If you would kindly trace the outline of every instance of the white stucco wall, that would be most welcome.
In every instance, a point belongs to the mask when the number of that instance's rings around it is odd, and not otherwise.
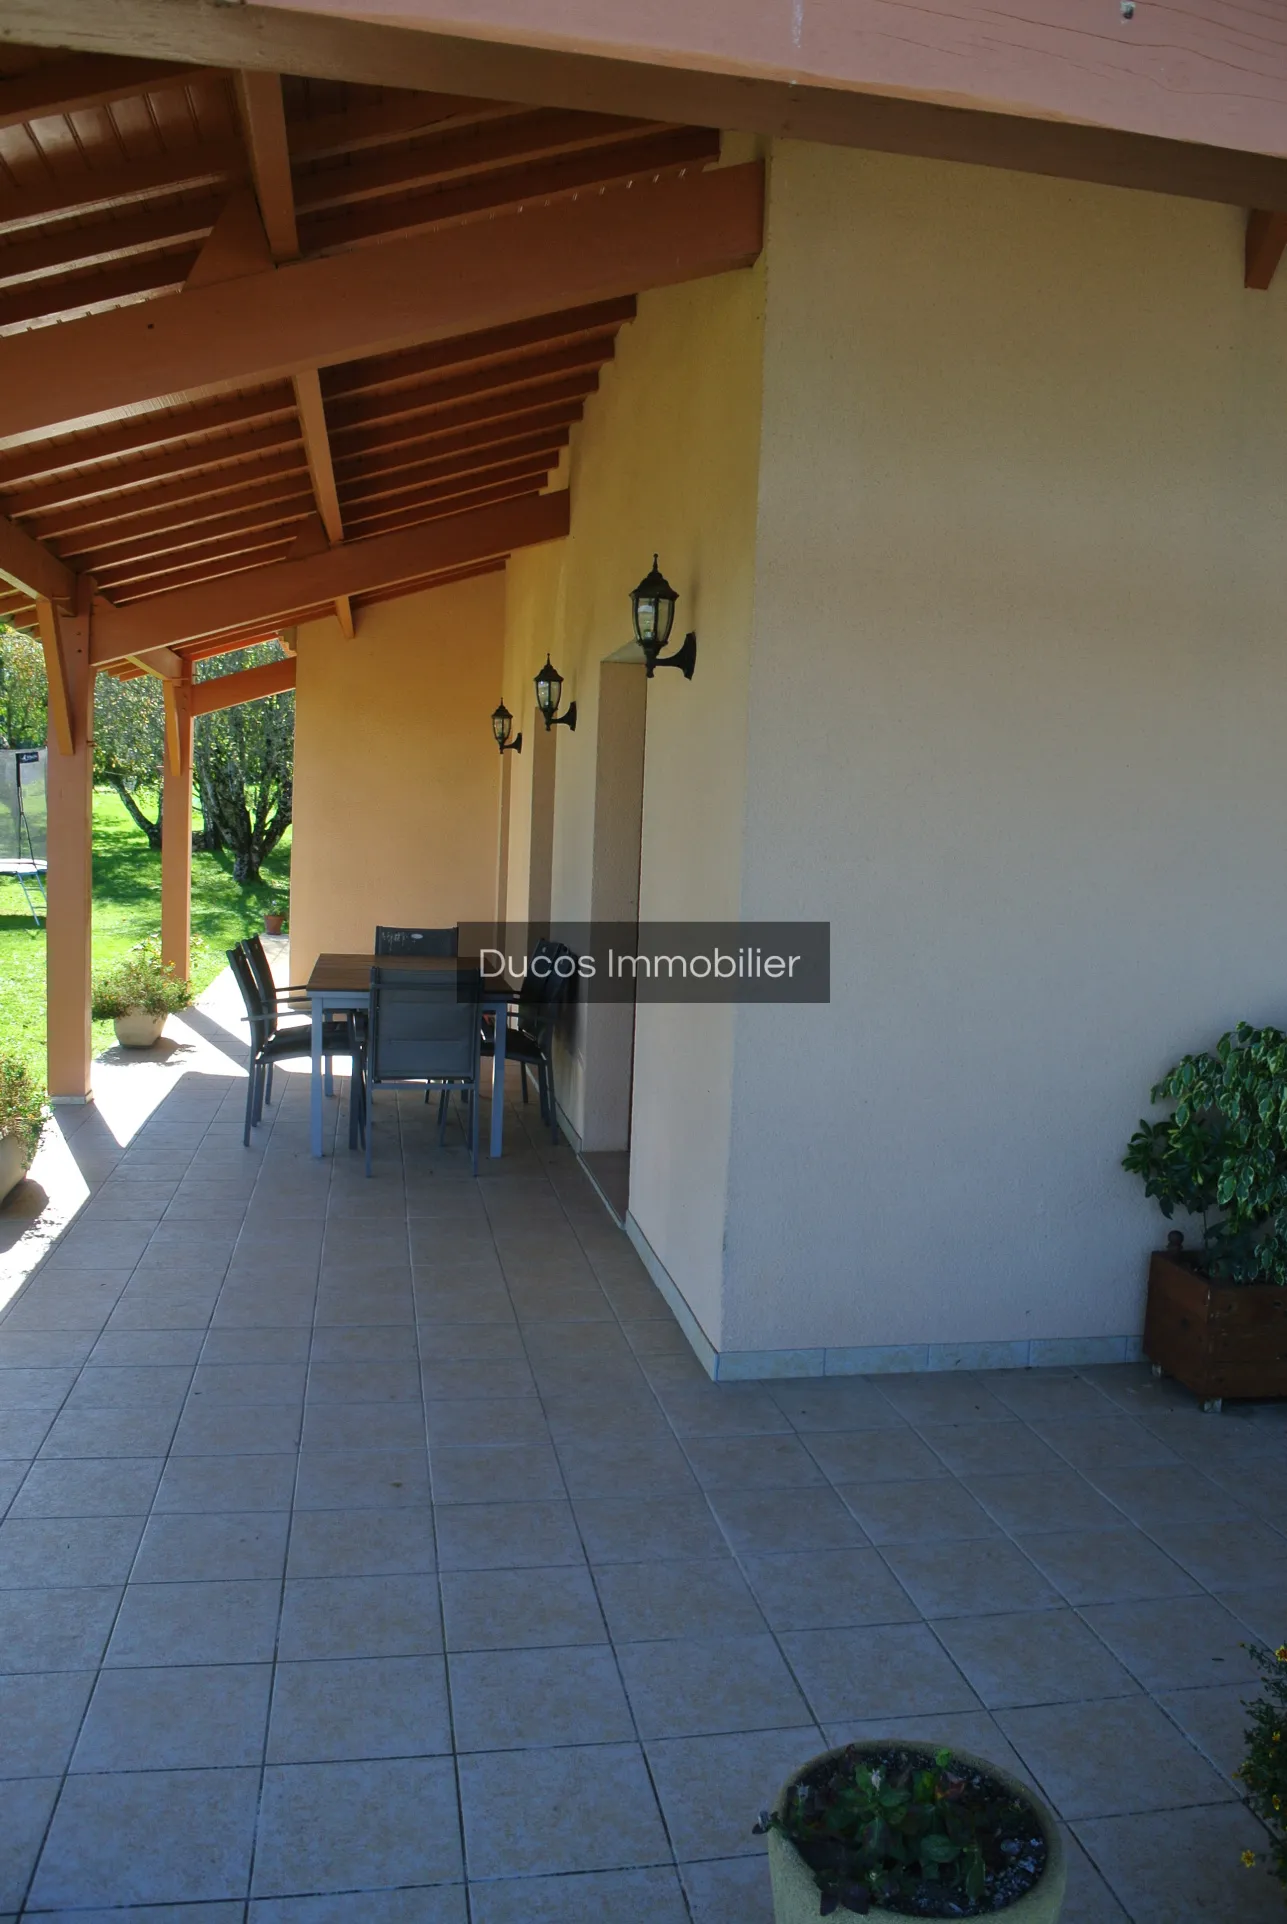
[[[1287,291],[1244,293],[1238,211],[961,167],[787,143],[773,154],[742,900],[745,916],[831,916],[834,1007],[737,1015],[721,1347],[731,1351],[1118,1336],[1141,1328],[1144,1262],[1160,1221],[1117,1164],[1153,1081],[1185,1048],[1206,1044],[1237,1019],[1287,1021],[1287,539]]]

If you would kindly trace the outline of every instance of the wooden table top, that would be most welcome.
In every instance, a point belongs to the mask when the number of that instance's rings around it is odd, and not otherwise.
[[[366,993],[369,988],[371,971],[374,966],[391,974],[403,972],[478,974],[477,957],[353,954],[324,952],[318,955],[305,987],[309,993]],[[508,984],[488,984],[486,993],[507,996],[516,993]]]

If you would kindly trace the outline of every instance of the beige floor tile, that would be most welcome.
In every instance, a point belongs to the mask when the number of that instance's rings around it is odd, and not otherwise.
[[[96,1674],[91,1670],[27,1674],[0,1675],[0,1729],[5,1733],[0,1748],[0,1778],[56,1777],[65,1771]],[[7,1826],[0,1815],[0,1834]],[[0,1795],[0,1812],[5,1800]]]
[[[1214,1924],[1282,1924],[1282,1888],[1259,1867],[1248,1870],[1239,1862],[1243,1849],[1264,1850],[1265,1833],[1243,1805],[1231,1803],[1203,1808],[1111,1817],[1075,1824],[1075,1834],[1134,1924],[1175,1924],[1183,1918],[1210,1918]]]
[[[435,1504],[442,1505],[556,1500],[564,1496],[564,1479],[552,1446],[546,1441],[523,1447],[437,1445],[432,1452],[432,1484]]]
[[[684,1448],[700,1483],[707,1489],[763,1489],[790,1488],[820,1484],[823,1478],[812,1456],[793,1435],[716,1436],[707,1434],[687,1436]]]
[[[297,1462],[294,1453],[246,1456],[173,1457],[168,1464],[155,1496],[156,1514],[201,1514],[224,1511],[243,1512],[290,1510]]]
[[[1224,1607],[1233,1612],[1250,1631],[1253,1639],[1270,1648],[1275,1648],[1282,1639],[1285,1613],[1281,1586],[1254,1583],[1222,1587],[1220,1600]]]
[[[947,1475],[946,1467],[936,1453],[909,1427],[842,1432],[810,1432],[804,1439],[809,1450],[826,1475],[834,1482],[861,1484],[912,1481]]]
[[[217,1665],[227,1663],[259,1664],[272,1660],[280,1599],[280,1582],[251,1580],[183,1583],[132,1584],[127,1587],[105,1659],[109,1666]]]
[[[340,1361],[321,1361],[314,1359],[309,1367],[307,1397],[310,1404],[324,1405],[410,1402],[419,1406],[421,1398],[418,1362]]]
[[[414,1363],[417,1359],[415,1330],[399,1325],[376,1325],[368,1327],[320,1328],[314,1333],[311,1349],[312,1365],[338,1363]]]
[[[2,1796],[3,1821],[0,1825],[0,1904],[16,1908],[22,1904],[40,1852],[49,1818],[59,1791],[59,1779],[55,1776],[8,1781],[4,1784]]]
[[[589,1558],[596,1563],[626,1562],[636,1564],[658,1559],[707,1558],[729,1554],[725,1539],[705,1499],[695,1490],[678,1496],[576,1499],[575,1512]]]
[[[1200,1689],[1162,1693],[1156,1701],[1203,1755],[1231,1781],[1248,1753],[1245,1734],[1249,1719],[1245,1704],[1254,1691],[1246,1684],[1229,1684]]]
[[[254,1665],[225,1664],[207,1668],[174,1666],[157,1669],[104,1670],[94,1693],[70,1768],[75,1772],[143,1771],[221,1767],[256,1767],[262,1762],[272,1669],[267,1663]]]
[[[112,1458],[96,1459],[45,1459],[33,1464],[11,1505],[9,1517],[74,1517],[146,1515],[156,1492],[164,1458]]]
[[[574,1499],[613,1496],[654,1497],[680,1495],[696,1489],[695,1475],[679,1445],[669,1437],[654,1439],[627,1433],[605,1433],[594,1439],[560,1440],[556,1443],[559,1463],[569,1492]]]
[[[874,1384],[862,1379],[830,1379],[791,1382],[775,1382],[766,1386],[766,1392],[799,1433],[887,1427],[901,1428],[904,1420]]]
[[[294,1407],[304,1395],[305,1371],[301,1364],[257,1363],[217,1364],[202,1361],[192,1378],[191,1395],[193,1405],[200,1408],[239,1408],[244,1405],[272,1405]]]
[[[1016,1542],[1064,1597],[1075,1605],[1148,1599],[1195,1593],[1200,1588],[1194,1579],[1160,1550],[1139,1529],[1128,1527],[1119,1529],[1054,1532],[1017,1536]]]
[[[919,1620],[919,1612],[877,1551],[868,1549],[799,1552],[744,1560],[744,1570],[771,1627],[778,1632]]]
[[[1123,1415],[1067,1423],[1046,1418],[1032,1418],[1033,1426],[1049,1445],[1073,1467],[1093,1476],[1099,1471],[1156,1464],[1174,1464],[1180,1461],[1177,1455],[1141,1423]]]
[[[259,1900],[248,1906],[249,1924],[468,1924],[463,1884],[387,1891],[369,1891],[325,1896]],[[207,1924],[203,1918],[195,1918],[190,1924]],[[176,1919],[174,1924],[188,1924],[188,1919]],[[242,1924],[240,1911],[234,1924]]]
[[[598,1924],[609,1918],[613,1924],[689,1924],[677,1873],[666,1866],[644,1870],[591,1873],[583,1875],[509,1879],[494,1883],[475,1883],[471,1888],[471,1905],[474,1924]]]
[[[589,1571],[583,1565],[511,1570],[445,1571],[440,1578],[447,1648],[453,1652],[604,1643],[607,1639],[604,1618]]]
[[[503,1446],[534,1446],[547,1441],[549,1434],[545,1414],[539,1399],[533,1396],[504,1401],[496,1399],[468,1399],[429,1402],[424,1409],[430,1447],[482,1445]]]
[[[647,1739],[795,1727],[811,1722],[810,1710],[771,1635],[691,1638],[617,1645],[618,1659],[640,1735]]]
[[[299,1511],[293,1516],[286,1574],[291,1578],[369,1576],[430,1573],[436,1568],[433,1517],[428,1505],[392,1511]]]
[[[937,1619],[1005,1611],[1023,1612],[1060,1606],[1062,1598],[1017,1547],[1001,1538],[889,1545],[882,1551],[896,1577],[926,1617]]]
[[[206,1364],[282,1363],[299,1364],[307,1362],[310,1350],[310,1334],[307,1328],[298,1326],[297,1327],[212,1328],[205,1337],[200,1358]]]
[[[287,1580],[283,1602],[279,1652],[280,1660],[295,1660],[427,1655],[441,1652],[442,1638],[436,1579],[422,1575],[387,1575],[338,1578]]]
[[[449,1759],[404,1758],[333,1763],[270,1765],[265,1771],[253,1883],[256,1896],[288,1895],[297,1892],[360,1891],[454,1882],[461,1876],[460,1834],[453,1769]]]
[[[1233,1794],[1225,1782],[1154,1703],[1141,1696],[1096,1702],[1039,1706],[997,1711],[998,1723],[1034,1775],[1058,1815],[1068,1820],[1222,1802]]]
[[[335,1450],[376,1449],[392,1450],[423,1449],[425,1440],[424,1408],[418,1398],[415,1402],[305,1404],[303,1448],[306,1452]]]
[[[670,1836],[679,1860],[743,1856],[764,1859],[764,1840],[751,1834],[757,1812],[773,1804],[785,1779],[826,1746],[817,1726],[809,1723],[793,1728],[648,1742],[646,1752]]]
[[[766,1629],[765,1619],[750,1589],[730,1558],[604,1565],[596,1568],[596,1582],[612,1639],[617,1642],[693,1637],[758,1635]]]
[[[482,1754],[460,1759],[460,1787],[469,1875],[476,1880],[667,1865],[671,1856],[641,1751],[636,1743]]]
[[[1213,1598],[1201,1596],[1141,1602],[1086,1606],[1081,1613],[1087,1623],[1148,1691],[1202,1687],[1254,1678],[1256,1671],[1242,1648],[1244,1625]]]
[[[818,1720],[824,1724],[843,1719],[934,1714],[976,1709],[979,1699],[926,1625],[915,1623],[797,1632],[782,1636],[782,1646]]]
[[[122,1585],[63,1589],[0,1590],[0,1675],[90,1668],[99,1662],[122,1596]]]
[[[459,1753],[528,1747],[612,1744],[633,1736],[631,1716],[612,1652],[606,1645],[458,1653],[449,1658],[455,1743]]]
[[[384,1510],[423,1505],[429,1501],[430,1485],[427,1455],[423,1445],[406,1449],[308,1450],[301,1451],[295,1502],[297,1510]]]
[[[441,1755],[452,1750],[444,1662],[439,1656],[281,1663],[276,1670],[267,1754],[269,1763],[324,1762],[378,1758]]]
[[[681,1865],[681,1876],[688,1898],[693,1924],[773,1924],[773,1907],[767,1860],[757,1857],[705,1861]]]
[[[81,1408],[74,1411],[65,1409],[59,1414],[49,1430],[39,1453],[44,1457],[96,1458],[101,1456],[146,1457],[165,1456],[175,1434],[175,1413],[163,1409]]]
[[[871,1542],[879,1545],[920,1543],[971,1538],[1000,1537],[1000,1528],[964,1486],[954,1479],[940,1476],[923,1480],[876,1483],[841,1483],[836,1486],[844,1502],[857,1518]]]
[[[235,1455],[288,1453],[299,1446],[303,1407],[266,1405],[241,1407],[197,1406],[189,1402],[174,1433],[173,1456],[223,1454]]]
[[[866,1535],[833,1489],[811,1489],[756,1491],[722,1490],[710,1493],[710,1506],[735,1553],[739,1556],[866,1546]]]
[[[259,1776],[257,1769],[234,1770],[157,1771],[68,1778],[32,1884],[31,1903],[35,1909],[97,1905],[194,1902],[244,1896],[249,1874]]]
[[[0,1587],[18,1589],[49,1587],[68,1588],[124,1583],[129,1573],[144,1525],[141,1516],[79,1516],[75,1517],[15,1517],[0,1525]]]
[[[1062,1461],[1034,1431],[1018,1420],[925,1425],[919,1433],[954,1475],[1037,1474],[1059,1469]]]
[[[1081,1473],[1066,1467],[1046,1472],[1018,1475],[965,1475],[966,1487],[1003,1528],[1018,1535],[1052,1531],[1118,1528],[1126,1519]]]
[[[1065,1825],[1061,1830],[1066,1857],[1068,1878],[1061,1924],[1130,1924],[1128,1917],[1072,1832]]]
[[[497,1502],[447,1506],[438,1511],[436,1521],[439,1560],[443,1570],[511,1569],[584,1563],[584,1556],[572,1509],[566,1500],[525,1503]]]
[[[284,1573],[290,1516],[284,1511],[255,1510],[247,1513],[209,1511],[203,1514],[153,1514],[147,1524],[131,1576],[135,1582],[148,1584],[246,1579],[275,1579]]]
[[[939,1638],[981,1699],[989,1707],[1073,1701],[1133,1694],[1139,1687],[1134,1677],[1110,1652],[1081,1618],[1070,1610],[945,1619],[935,1627]]]

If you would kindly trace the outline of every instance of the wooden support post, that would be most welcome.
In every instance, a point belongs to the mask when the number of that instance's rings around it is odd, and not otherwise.
[[[191,925],[192,766],[193,726],[190,677],[166,681],[164,686],[166,739],[162,802],[162,959],[184,978],[190,973]]]
[[[92,804],[94,671],[90,664],[90,624],[87,597],[82,597],[81,610],[71,616],[46,605],[40,610],[42,639],[50,672],[52,745],[47,768],[47,1073],[50,1098],[81,1103],[91,1098],[90,988],[92,921]]]

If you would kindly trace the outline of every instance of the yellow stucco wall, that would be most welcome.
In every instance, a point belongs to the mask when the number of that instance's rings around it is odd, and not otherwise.
[[[834,1009],[738,1013],[724,1333],[731,1351],[1116,1337],[1140,1331],[1145,1254],[1163,1223],[1117,1163],[1154,1080],[1185,1049],[1209,1044],[1236,1019],[1286,1021],[1287,623],[1287,279],[1267,297],[1242,290],[1242,216],[1237,210],[976,169],[787,143],[773,158],[743,906],[747,914],[830,915]]]
[[[587,919],[591,900],[599,664],[631,640],[629,592],[649,567],[654,549],[679,597],[675,639],[692,626],[700,636],[698,670],[691,684],[674,672],[657,675],[648,691],[640,910],[644,919],[735,916],[739,897],[745,774],[746,683],[751,607],[762,327],[762,273],[756,269],[643,296],[574,438],[565,470],[572,490],[572,529],[566,543],[514,556],[509,565],[505,699],[526,731],[536,728],[531,680],[549,650],[579,711],[576,733],[558,729],[552,908],[556,917]],[[713,1343],[719,1342],[732,1037],[731,1012],[671,1006],[640,1010],[635,1065],[630,1212]],[[527,750],[512,772],[509,914],[520,916],[526,899],[531,771]],[[575,1046],[564,1068],[563,1096],[574,1128],[582,1122],[580,1065]]]
[[[291,909],[292,971],[300,981],[319,949],[368,951],[376,922],[432,926],[493,916],[495,905],[499,771],[489,720],[500,691],[506,581],[500,573],[363,609],[356,640],[346,641],[333,619],[299,629]]]

